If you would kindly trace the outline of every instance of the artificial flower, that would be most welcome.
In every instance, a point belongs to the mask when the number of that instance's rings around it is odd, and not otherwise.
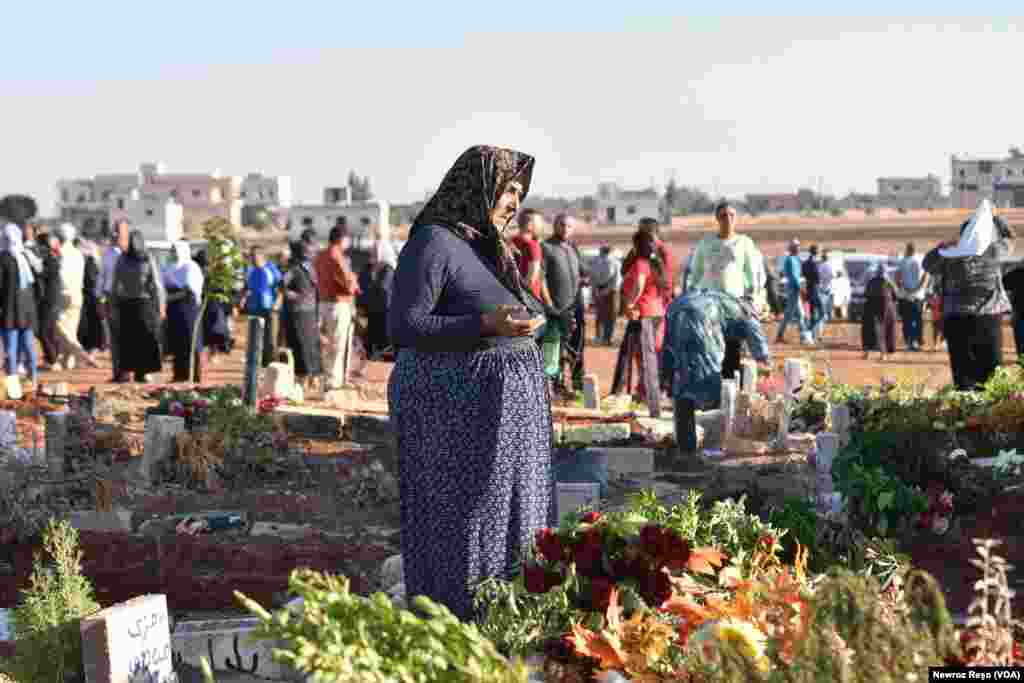
[[[530,564],[523,569],[525,588],[532,593],[546,593],[561,583],[562,579],[561,575],[557,572],[545,569],[542,565]]]
[[[591,524],[598,522],[602,518],[602,514],[597,511],[591,511],[584,514],[581,518],[581,522]]]
[[[596,528],[591,528],[583,534],[581,538],[572,548],[572,559],[576,566],[577,570],[581,575],[593,577],[601,574],[603,552],[601,531]]]
[[[563,559],[564,549],[561,539],[553,529],[545,528],[538,531],[535,536],[537,549],[539,556],[545,560],[551,562],[558,562]]]
[[[595,577],[590,580],[590,608],[595,611],[603,612],[608,609],[610,597],[615,586],[614,582],[609,579],[602,577]]]
[[[642,573],[637,577],[637,589],[644,601],[653,608],[659,608],[672,597],[672,584],[669,576],[662,568]]]

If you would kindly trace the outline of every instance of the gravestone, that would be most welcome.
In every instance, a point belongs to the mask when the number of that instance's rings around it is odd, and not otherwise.
[[[849,444],[852,421],[849,405],[845,404],[831,405],[830,409],[832,428],[832,432],[838,435],[839,439],[839,447],[842,448]]]
[[[728,441],[735,433],[735,428],[737,405],[738,387],[735,380],[726,379],[722,381],[721,388],[720,403],[722,414],[722,439],[723,443]]]
[[[588,374],[583,377],[583,387],[584,407],[587,409],[600,409],[601,402],[599,388],[599,377],[595,374]]]
[[[589,450],[595,452],[606,459],[609,475],[613,478],[621,477],[630,478],[636,475],[652,475],[655,468],[653,448],[594,448]]]
[[[12,622],[13,620],[13,610],[6,608],[0,608],[0,642],[14,641],[13,626]]]
[[[754,394],[757,390],[757,380],[758,374],[756,362],[748,359],[741,361],[741,390],[743,394]]]
[[[63,476],[65,465],[65,447],[67,427],[67,411],[56,411],[47,413],[45,417],[46,460],[50,476],[55,478]]]
[[[139,466],[139,473],[142,480],[147,483],[152,483],[157,475],[157,468],[161,462],[173,456],[176,446],[176,436],[186,430],[184,417],[180,417],[161,415],[148,415],[145,424],[144,453]]]
[[[261,622],[252,616],[243,618],[197,619],[178,621],[171,636],[172,649],[176,660],[192,666],[199,666],[202,658],[207,658],[216,674],[216,680],[232,680],[231,674],[246,674],[254,676],[254,680],[294,680],[294,672],[288,667],[273,660],[273,650],[283,645],[275,640],[253,638]]]
[[[404,583],[404,564],[402,555],[399,554],[388,557],[382,564],[380,575],[380,582],[382,587],[387,590],[401,583]]]
[[[283,421],[285,429],[289,434],[313,439],[332,440],[338,440],[342,438],[343,429],[347,421],[353,418],[347,418],[338,411],[281,406],[275,409],[274,416]]]
[[[587,482],[556,482],[556,493],[557,515],[559,520],[565,515],[576,511],[581,507],[589,505],[596,506],[600,500],[600,484]]]
[[[819,433],[816,437],[816,454],[815,458],[816,466],[816,489],[818,509],[822,512],[828,512],[832,506],[831,500],[834,489],[832,478],[832,464],[839,448],[839,435],[832,433]]]
[[[775,403],[775,413],[777,421],[778,429],[776,436],[776,440],[779,448],[785,448],[790,428],[790,403],[788,399],[784,397],[778,397]]]
[[[600,423],[587,426],[569,427],[562,432],[562,441],[568,443],[593,444],[620,441],[629,439],[632,433],[631,425],[627,423]]]
[[[105,609],[83,619],[81,623],[82,648],[86,683],[172,683],[178,680],[174,672],[166,595],[144,595]]]
[[[799,390],[805,380],[806,364],[803,360],[790,358],[785,360],[784,369],[784,389],[786,398],[792,398]]]

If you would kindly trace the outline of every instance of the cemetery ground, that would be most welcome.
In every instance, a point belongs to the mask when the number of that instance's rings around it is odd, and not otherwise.
[[[251,615],[240,608],[232,593],[239,590],[267,607],[281,607],[289,601],[288,577],[293,568],[306,567],[350,577],[354,593],[394,588],[380,573],[384,560],[400,552],[395,448],[386,423],[386,384],[391,365],[369,362],[355,394],[337,396],[330,402],[313,398],[287,409],[289,417],[265,417],[288,436],[286,445],[243,440],[247,447],[262,453],[258,467],[232,469],[232,477],[206,476],[186,467],[146,469],[153,455],[146,453],[146,419],[164,386],[109,385],[109,359],[101,356],[101,368],[43,375],[43,383],[63,395],[83,394],[94,386],[99,394],[96,435],[117,445],[93,466],[80,460],[59,478],[40,474],[23,491],[31,510],[18,512],[24,517],[48,510],[60,511],[79,528],[84,572],[94,585],[98,602],[106,607],[147,593],[166,596],[175,657],[195,666],[200,655],[209,655],[216,669],[238,677],[248,668],[272,679],[266,650],[259,659],[236,638],[256,628]],[[631,406],[641,419],[627,418],[621,409],[609,408],[602,415],[563,403],[554,408],[558,432],[588,435],[590,449],[607,461],[608,481],[601,502],[603,509],[620,509],[634,492],[652,489],[666,505],[682,503],[688,490],[701,491],[704,503],[746,496],[747,510],[767,516],[772,509],[815,494],[815,467],[807,462],[815,438],[793,435],[785,449],[771,452],[764,439],[748,439],[720,456],[682,459],[670,445],[671,421],[650,422],[642,406]],[[1022,567],[1024,541],[1014,523],[1024,506],[1021,490],[999,488],[972,512],[955,516],[947,533],[906,535],[901,551],[937,578],[954,617],[963,618],[978,572],[968,562],[974,555],[971,538],[992,536],[1006,541],[1001,554]],[[823,345],[799,347],[794,330],[787,333],[789,344],[773,345],[778,377],[787,358],[807,359],[816,371],[827,371],[834,382],[857,386],[891,383],[937,390],[951,381],[945,349],[895,353],[888,361],[863,360],[857,324],[840,321],[828,325]],[[18,538],[0,522],[0,608],[14,607],[27,581],[40,537]],[[243,318],[235,322],[238,349],[204,370],[203,386],[241,385],[245,355]],[[593,347],[593,319],[588,320],[586,368],[598,377],[600,394],[608,392],[618,347]],[[44,457],[43,420],[18,419],[18,444]],[[210,469],[223,466],[196,442],[189,462]],[[895,252],[907,237],[902,233],[865,251]],[[1005,363],[1014,362],[1012,331],[1004,329]],[[63,397],[43,398],[39,404],[58,408]],[[1022,587],[1016,575],[1010,574],[1011,586]],[[12,647],[0,642],[0,657]],[[4,403],[0,410],[15,410],[15,404]],[[687,251],[674,241],[677,256]],[[713,433],[715,420],[702,423]],[[774,340],[774,322],[765,331]],[[563,439],[580,445],[584,438]],[[233,680],[220,672],[217,680]]]

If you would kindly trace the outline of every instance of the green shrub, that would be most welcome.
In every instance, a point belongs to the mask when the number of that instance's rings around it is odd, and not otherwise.
[[[505,659],[475,625],[462,623],[448,609],[418,595],[413,601],[417,613],[396,608],[388,597],[381,593],[365,598],[351,593],[348,578],[322,574],[311,570],[296,570],[290,577],[290,590],[305,601],[300,615],[284,610],[272,615],[256,602],[237,592],[235,597],[262,621],[257,636],[283,642],[285,647],[274,651],[275,660],[313,677],[316,682],[351,681],[381,683],[385,681],[422,682],[454,682],[525,683],[528,675],[524,664]]]
[[[29,586],[22,594],[22,604],[13,611],[13,627],[17,645],[16,654],[9,662],[9,673],[20,683],[52,682],[67,683],[84,680],[80,631],[81,619],[97,611],[99,607],[93,596],[93,588],[81,571],[82,554],[78,547],[78,532],[66,521],[51,520],[44,532],[43,542],[45,552],[53,559],[53,567],[48,567],[41,556],[36,556]]]

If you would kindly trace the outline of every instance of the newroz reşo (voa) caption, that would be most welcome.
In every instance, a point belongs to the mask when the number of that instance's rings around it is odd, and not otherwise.
[[[929,681],[1018,681],[1024,680],[1024,667],[1008,666],[1006,667],[941,667],[929,668]]]

